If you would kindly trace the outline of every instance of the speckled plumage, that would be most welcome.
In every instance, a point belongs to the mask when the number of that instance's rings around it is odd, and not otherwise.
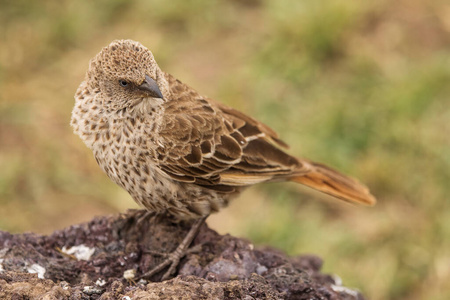
[[[223,105],[201,95],[169,74],[162,72],[149,50],[136,41],[118,40],[105,47],[90,63],[85,79],[76,92],[71,124],[75,132],[93,151],[98,164],[113,181],[128,191],[135,201],[151,211],[170,213],[177,219],[196,219],[221,209],[245,187],[259,182],[287,180],[298,182],[345,200],[369,204],[373,204],[375,200],[363,185],[322,165],[290,156],[281,150],[285,145],[270,128],[238,111]],[[161,97],[155,96],[155,88],[142,88],[145,82],[157,84]]]

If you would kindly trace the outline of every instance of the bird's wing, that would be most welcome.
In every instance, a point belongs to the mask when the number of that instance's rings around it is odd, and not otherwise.
[[[172,94],[172,99],[166,104],[163,125],[159,132],[159,141],[160,145],[157,151],[160,168],[172,178],[178,181],[192,183],[225,192],[232,192],[236,186],[244,186],[283,177],[293,172],[301,173],[301,162],[280,150],[278,146],[286,146],[271,128],[236,110],[200,96],[192,89],[175,79],[169,77]]]

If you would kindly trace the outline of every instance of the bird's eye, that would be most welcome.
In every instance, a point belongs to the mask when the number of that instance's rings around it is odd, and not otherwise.
[[[119,80],[119,84],[123,87],[127,87],[129,84],[130,83],[124,80]]]

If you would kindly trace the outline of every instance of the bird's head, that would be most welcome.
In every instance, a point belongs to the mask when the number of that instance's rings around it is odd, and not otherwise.
[[[159,68],[152,54],[148,49],[138,42],[130,40],[115,40],[92,59],[86,77],[86,83],[93,90],[99,93],[102,100],[102,105],[107,111],[122,113],[135,110],[140,105],[153,107],[162,104],[169,95],[169,88],[163,72]]]

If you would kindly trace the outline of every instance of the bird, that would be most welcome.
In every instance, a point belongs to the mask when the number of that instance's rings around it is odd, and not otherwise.
[[[278,134],[268,126],[242,112],[202,95],[186,84],[160,69],[151,51],[135,40],[114,40],[91,59],[84,79],[76,91],[71,123],[73,130],[92,151],[97,163],[110,179],[128,192],[135,201],[150,212],[166,215],[175,222],[184,221],[192,222],[192,227],[180,245],[161,264],[142,276],[149,277],[169,267],[162,280],[171,276],[207,217],[223,208],[245,188],[261,182],[288,181],[299,183],[348,202],[371,205],[377,201],[365,185],[323,164],[292,156],[286,153],[287,144],[281,140]]]

